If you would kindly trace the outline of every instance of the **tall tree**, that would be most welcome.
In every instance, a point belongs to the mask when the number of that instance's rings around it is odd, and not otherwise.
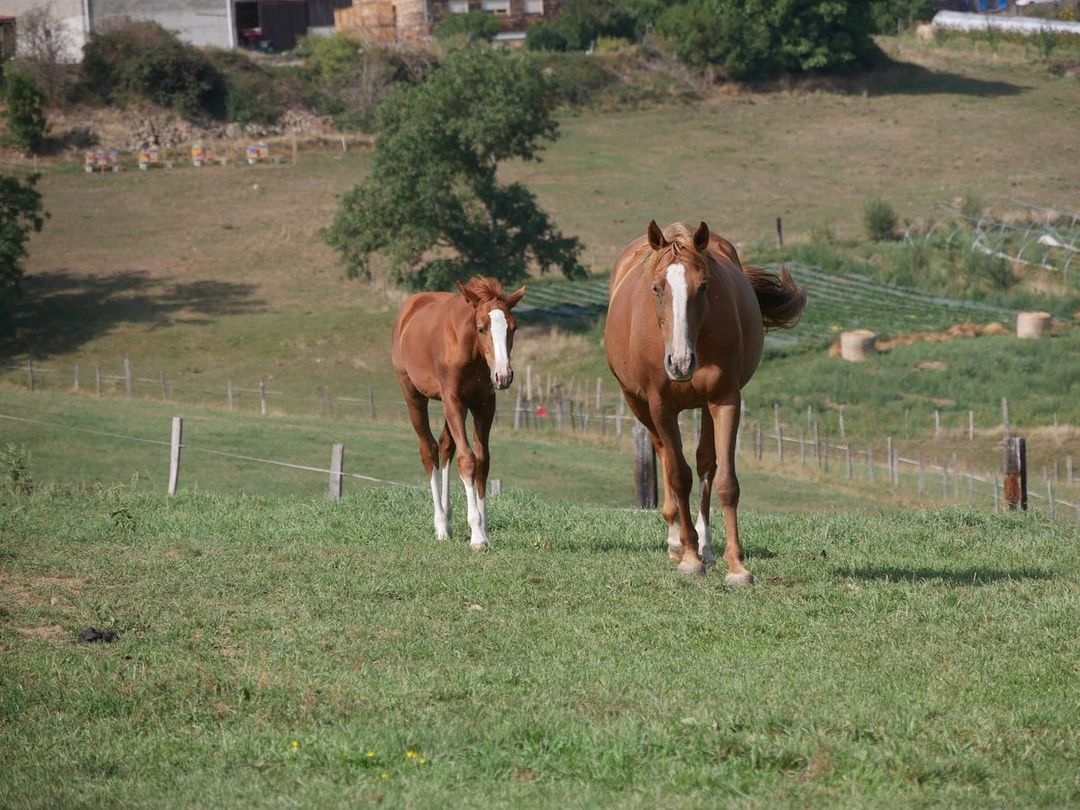
[[[420,85],[401,89],[379,108],[376,118],[376,145],[369,179],[342,196],[334,221],[325,234],[328,242],[339,251],[349,276],[368,274],[372,255],[380,254],[389,261],[394,280],[414,289],[445,289],[477,272],[514,284],[526,277],[531,263],[543,272],[557,268],[568,277],[582,277],[585,271],[578,260],[581,242],[558,231],[530,191],[521,183],[499,184],[497,177],[499,163],[511,159],[535,160],[543,142],[557,137],[551,87],[535,66],[524,57],[483,48],[468,48],[454,53]]]
[[[38,176],[32,174],[22,181],[17,177],[0,174],[0,331],[6,331],[14,299],[18,292],[23,273],[22,260],[26,255],[26,242],[31,231],[40,231],[47,215],[44,211],[40,194],[35,188]]]

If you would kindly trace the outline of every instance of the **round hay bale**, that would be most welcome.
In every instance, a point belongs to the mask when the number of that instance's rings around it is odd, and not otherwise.
[[[878,338],[877,334],[865,329],[861,329],[841,333],[841,357],[847,361],[859,362],[876,353],[876,346]]]
[[[1037,339],[1049,333],[1052,320],[1051,314],[1046,312],[1030,311],[1019,313],[1017,319],[1017,337],[1021,339]]]

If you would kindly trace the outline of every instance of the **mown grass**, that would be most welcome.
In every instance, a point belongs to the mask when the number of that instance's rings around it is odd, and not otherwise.
[[[213,451],[327,469],[333,442],[345,443],[344,471],[396,482],[428,492],[414,432],[407,424],[354,418],[327,419],[230,413],[197,407],[148,402],[102,401],[92,398],[0,389],[0,414],[92,431],[168,443],[173,415],[184,416],[181,486],[186,490],[280,496],[325,495],[329,476],[215,455]],[[527,491],[545,499],[626,508],[633,504],[633,466],[629,435],[621,442],[599,440],[581,441],[544,431],[514,433],[504,421],[493,432],[490,477],[499,479],[505,489]],[[40,485],[132,484],[141,490],[165,491],[168,473],[168,447],[0,418],[0,449],[11,444],[27,457],[29,472]],[[838,507],[871,508],[891,498],[885,493],[860,491],[843,485],[791,480],[780,475],[749,469],[748,462],[740,468],[744,510],[824,511]],[[368,482],[347,478],[345,492],[373,485]],[[463,510],[464,497],[455,475],[454,498]],[[0,466],[0,480],[8,472]]]
[[[743,531],[759,586],[752,592],[725,592],[720,575],[687,581],[672,572],[655,515],[542,501],[518,490],[490,502],[494,551],[481,555],[431,538],[424,491],[360,490],[341,501],[184,493],[173,499],[117,486],[86,494],[4,495],[0,507],[0,565],[4,603],[0,623],[0,715],[4,728],[0,802],[6,806],[349,806],[379,801],[392,806],[479,805],[484,807],[1064,806],[1080,801],[1078,650],[1073,642],[1079,599],[1076,530],[1026,516],[992,517],[960,512],[809,516],[748,515]],[[119,633],[112,645],[74,642],[87,625]]]

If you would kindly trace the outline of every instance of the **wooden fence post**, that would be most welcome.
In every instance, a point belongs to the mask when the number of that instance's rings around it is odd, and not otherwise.
[[[1005,438],[1008,439],[1011,435],[1011,429],[1009,415],[1008,401],[1006,397],[1002,397],[1001,403],[1002,411],[1003,433]]]
[[[29,357],[27,360],[27,382],[29,390],[32,391],[34,390],[34,380],[32,360]]]
[[[329,498],[336,501],[341,499],[342,491],[342,473],[344,446],[342,443],[333,443],[331,451],[330,476],[329,483]]]
[[[170,450],[170,463],[167,495],[173,496],[176,492],[179,482],[180,466],[182,443],[182,428],[183,422],[182,417],[176,416],[172,418]]]
[[[79,392],[80,388],[80,367],[78,363],[74,363],[74,390]]]
[[[163,370],[159,370],[159,378],[162,400],[163,401],[167,401],[167,390],[164,372]]]
[[[523,391],[519,386],[517,393],[514,414],[513,426],[515,431],[520,429],[522,411],[523,409]]]
[[[840,407],[838,414],[838,419],[840,438],[846,441],[845,418],[844,414],[845,412],[845,407]]]
[[[123,362],[124,368],[126,398],[130,399],[132,397],[133,387],[133,380],[131,363],[128,357],[125,357]]]
[[[227,380],[227,404],[228,410],[232,411],[234,408],[233,389],[232,385],[231,380]]]
[[[101,377],[100,366],[95,365],[95,392],[97,397],[101,397]]]
[[[755,456],[758,461],[762,461],[763,451],[763,435],[761,426],[759,422],[755,427]]]
[[[777,216],[776,221],[776,227],[778,243],[778,247],[782,249],[784,245],[783,238],[782,218]]]
[[[267,410],[265,394],[265,383],[263,379],[260,379],[258,383],[258,387],[260,399],[260,414],[264,416],[267,414]]]
[[[633,430],[635,503],[638,508],[645,509],[652,509],[657,507],[658,498],[657,487],[657,468],[655,452],[647,431],[643,425],[635,421]]]
[[[934,413],[934,424],[935,422],[934,435],[937,439],[940,435],[941,429],[941,425],[940,410],[935,408]]]
[[[602,377],[597,376],[596,385],[595,407],[598,412],[601,409],[602,401]]]
[[[375,395],[373,388],[369,386],[369,416],[373,421],[376,417]]]
[[[970,410],[968,412],[968,440],[973,442],[974,436],[974,411]]]
[[[1026,442],[1024,438],[1008,437],[1005,442],[1004,459],[1004,490],[1005,502],[1009,511],[1027,511],[1028,505],[1027,476]]]

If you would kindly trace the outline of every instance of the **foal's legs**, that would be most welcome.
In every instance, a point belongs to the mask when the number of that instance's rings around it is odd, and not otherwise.
[[[487,531],[486,508],[486,486],[490,463],[489,440],[491,428],[494,420],[496,405],[494,394],[478,406],[470,411],[473,415],[476,447],[475,451],[476,459],[475,484],[476,488],[478,509],[482,528],[486,536]]]
[[[429,477],[433,501],[436,538],[442,540],[450,538],[451,531],[448,513],[444,510],[436,472],[439,455],[439,448],[430,429],[428,417],[428,399],[421,393],[404,377],[400,377],[399,381],[403,390],[410,419],[419,440],[421,460]]]
[[[737,510],[740,491],[735,469],[735,441],[739,424],[741,394],[737,391],[720,403],[710,403],[709,410],[715,424],[716,454],[718,465],[715,478],[716,494],[724,512],[726,535],[724,558],[730,570],[725,579],[725,584],[746,586],[753,585],[753,576],[743,565],[743,551],[740,543],[737,519]]]
[[[681,574],[703,574],[705,569],[699,555],[697,532],[690,518],[689,496],[692,483],[692,472],[683,455],[682,447],[676,412],[665,408],[659,399],[650,404],[650,412],[662,450],[663,469],[667,493],[673,494],[679,526],[679,537],[682,548],[682,556],[678,569]],[[665,512],[670,508],[665,502]]]
[[[444,409],[448,426],[458,451],[458,464],[459,474],[465,487],[468,510],[468,522],[471,534],[470,545],[473,549],[483,549],[490,546],[481,516],[476,490],[476,475],[477,459],[468,441],[465,422],[466,410],[460,399],[452,395],[444,398]]]
[[[443,429],[438,442],[438,456],[441,475],[442,499],[443,510],[449,526],[452,518],[452,504],[450,495],[449,478],[450,466],[455,454],[456,446],[450,431],[448,423],[444,422]]]
[[[710,508],[712,486],[717,468],[714,424],[707,408],[702,407],[701,429],[696,457],[697,468],[700,484],[698,517],[695,528],[698,534],[698,543],[699,555],[705,564],[714,564],[716,560],[711,547]]]

